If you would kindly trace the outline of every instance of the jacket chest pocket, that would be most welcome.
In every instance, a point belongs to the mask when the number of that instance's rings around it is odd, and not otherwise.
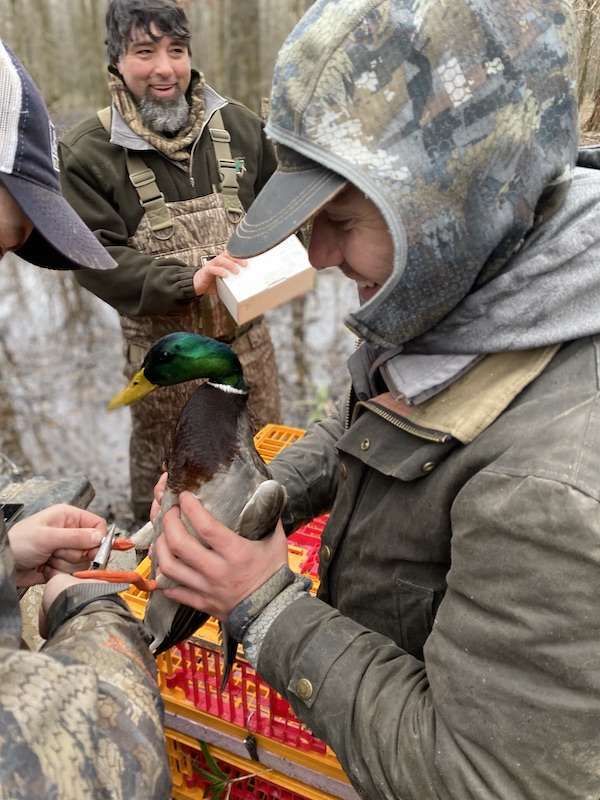
[[[396,593],[400,635],[399,645],[410,654],[421,660],[423,659],[423,646],[433,626],[434,614],[435,594],[434,590],[403,579],[396,579]]]

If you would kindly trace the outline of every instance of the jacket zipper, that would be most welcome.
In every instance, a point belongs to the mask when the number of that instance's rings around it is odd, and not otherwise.
[[[348,430],[350,426],[351,422],[351,413],[352,391],[352,387],[348,390],[347,397],[345,406],[344,426],[344,430]]]
[[[196,146],[200,138],[201,133],[194,142],[191,149],[190,153],[189,176],[190,183],[191,187],[195,189],[196,182],[193,176],[193,168],[194,158]]]
[[[368,409],[376,415],[400,429],[412,435],[427,441],[438,443],[446,443],[452,438],[451,434],[433,430],[429,430],[413,424],[388,412],[384,411],[379,407],[369,401],[361,401],[357,403],[356,409],[360,406]]]
[[[409,434],[430,442],[439,443],[445,443],[449,441],[453,438],[451,434],[438,431],[431,431],[413,424],[384,411],[379,407],[369,401],[357,401],[353,411],[352,406],[352,387],[351,385],[347,395],[344,423],[344,430],[348,430],[355,416],[356,409],[361,406],[370,410],[381,418]],[[357,349],[361,344],[362,338],[358,338],[356,344]]]

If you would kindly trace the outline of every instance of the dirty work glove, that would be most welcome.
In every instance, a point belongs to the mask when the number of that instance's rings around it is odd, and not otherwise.
[[[283,609],[302,596],[307,596],[312,584],[311,578],[296,574],[286,565],[281,568],[250,595],[233,609],[227,623],[228,632],[235,640],[243,643],[245,657],[254,668],[257,664],[260,648],[270,626]]]

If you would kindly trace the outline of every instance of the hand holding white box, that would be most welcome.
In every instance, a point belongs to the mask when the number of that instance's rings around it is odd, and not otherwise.
[[[315,271],[310,264],[306,250],[296,236],[292,235],[270,250],[260,255],[248,259],[248,266],[240,268],[238,274],[232,274],[225,278],[216,278],[218,295],[238,324],[244,324],[270,309],[299,296],[313,287]]]

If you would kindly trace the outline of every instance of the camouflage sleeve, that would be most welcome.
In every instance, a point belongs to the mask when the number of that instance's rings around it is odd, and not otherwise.
[[[114,595],[92,600],[56,626],[50,638],[38,654],[15,649],[0,651],[0,784],[9,797],[111,798],[126,800],[135,797],[169,799],[171,784],[163,728],[163,707],[156,681],[156,671],[143,627]]]

